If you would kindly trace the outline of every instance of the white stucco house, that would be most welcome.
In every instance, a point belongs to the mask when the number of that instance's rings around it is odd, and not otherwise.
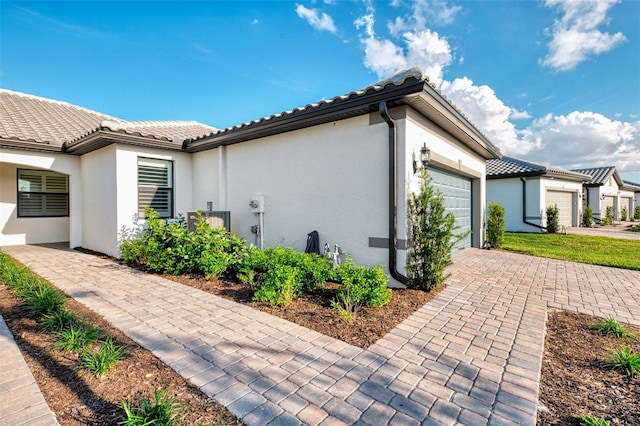
[[[501,157],[500,151],[428,82],[420,70],[414,68],[364,89],[223,130],[192,122],[139,122],[122,120],[72,105],[0,89],[0,245],[57,242],[68,241],[71,247],[82,247],[117,256],[121,239],[142,222],[141,214],[145,206],[152,206],[168,219],[197,209],[227,212],[231,231],[253,243],[263,242],[265,246],[286,245],[303,252],[309,231],[318,230],[322,245],[337,243],[361,265],[386,264],[393,278],[402,282],[407,248],[406,203],[409,192],[418,184],[413,165],[420,167],[421,151],[431,153],[428,169],[460,226],[473,232],[463,247],[482,247],[484,232],[485,192],[485,160]],[[258,235],[251,227],[260,224]]]
[[[580,226],[582,211],[582,194],[583,182],[591,179],[590,175],[566,170],[555,167],[541,165],[505,156],[500,159],[491,159],[487,161],[487,202],[498,202],[505,208],[505,227],[508,232],[541,232],[546,226],[546,210],[548,206],[558,205],[559,211],[559,225],[564,226]]]
[[[626,208],[628,217],[629,212],[633,213],[636,204],[635,197],[635,191],[640,190],[639,186],[624,182],[614,166],[580,169],[574,171],[591,175],[593,178],[583,184],[585,189],[583,199],[584,203],[591,206],[593,210],[595,219],[599,221],[603,219],[606,215],[607,206],[613,206],[614,214],[614,220],[620,220],[622,207]]]
[[[640,206],[640,183],[633,182],[625,180],[623,182],[625,186],[631,189],[633,189],[634,193],[634,201],[635,205],[634,207],[634,211],[637,206]]]

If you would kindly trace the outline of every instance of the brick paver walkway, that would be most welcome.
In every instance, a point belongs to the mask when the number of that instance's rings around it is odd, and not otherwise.
[[[232,412],[248,425],[287,424],[333,425],[340,424],[454,425],[505,424],[534,425],[547,309],[563,309],[610,317],[640,326],[640,272],[566,262],[495,251],[469,250],[457,257],[445,290],[366,351],[272,316],[171,281],[142,273],[86,254],[36,246],[16,246],[3,249],[90,308],[100,314]]]

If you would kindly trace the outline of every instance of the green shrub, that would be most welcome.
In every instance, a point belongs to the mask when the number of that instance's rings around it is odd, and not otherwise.
[[[114,344],[112,338],[109,336],[100,344],[99,349],[86,348],[81,351],[81,357],[79,363],[80,367],[91,372],[98,377],[102,377],[103,376],[114,368],[117,362],[124,358],[125,352],[125,348]]]
[[[122,406],[126,415],[126,419],[119,423],[120,425],[131,426],[146,426],[150,425],[159,426],[170,426],[180,424],[186,414],[186,406],[177,403],[171,400],[167,395],[165,390],[155,390],[153,402],[143,396],[139,405],[134,406],[128,401],[123,401]]]
[[[254,300],[268,302],[273,306],[278,305],[287,306],[301,293],[302,289],[300,278],[300,271],[294,267],[287,265],[277,265],[275,268],[263,274],[262,283],[254,294]]]
[[[640,220],[640,206],[636,206],[634,210],[634,219],[639,220]]]
[[[607,206],[606,208],[606,212],[605,219],[607,219],[608,224],[612,224],[615,219],[615,215],[614,206]]]
[[[636,354],[627,346],[624,345],[616,349],[609,349],[609,357],[605,363],[609,367],[612,369],[621,370],[625,372],[629,377],[633,378],[640,369],[640,354]]]
[[[594,323],[589,326],[590,329],[598,331],[602,334],[615,337],[622,338],[638,340],[638,336],[625,328],[618,321],[613,318],[608,318],[606,319],[600,320]]]
[[[626,221],[627,219],[628,211],[626,206],[622,206],[621,209],[620,216],[621,214],[621,219],[622,221]]]
[[[55,312],[49,313],[43,316],[40,325],[43,330],[48,331],[54,332],[58,332],[69,329],[71,327],[76,323],[77,319],[74,313],[64,308],[62,308]]]
[[[427,291],[438,287],[447,277],[444,272],[447,267],[452,264],[451,255],[452,250],[459,241],[469,235],[468,233],[456,234],[455,216],[451,213],[446,213],[442,194],[431,187],[431,178],[423,168],[420,173],[420,183],[419,190],[411,194],[408,201],[408,218],[411,243],[407,268],[409,279],[408,287],[421,289]]]
[[[98,339],[100,333],[100,329],[85,323],[79,323],[61,331],[57,332],[58,340],[54,343],[53,347],[70,352],[79,352],[86,348],[89,345],[95,343]]]
[[[546,210],[546,228],[548,233],[557,233],[560,227],[559,224],[559,209],[557,205],[548,206]]]
[[[589,415],[579,415],[575,418],[580,422],[579,425],[582,426],[610,426],[610,422],[606,420],[603,418],[599,418]]]
[[[18,290],[18,295],[23,299],[19,307],[25,315],[29,317],[38,319],[61,310],[66,300],[66,296],[58,290],[51,287],[48,283],[41,282],[29,287],[24,287]]]
[[[630,231],[635,232],[640,232],[640,225],[635,225],[630,228]]]
[[[584,209],[582,216],[582,223],[581,221],[582,226],[587,227],[591,227],[595,225],[595,223],[593,215],[593,209],[590,205],[586,205]]]
[[[380,266],[376,266],[369,268],[362,266],[358,266],[349,256],[343,264],[339,265],[336,270],[336,275],[337,279],[341,284],[337,292],[336,299],[332,304],[334,308],[338,309],[344,319],[348,322],[350,322],[362,306],[381,307],[389,303],[392,296],[392,290],[387,287],[389,277],[385,275],[383,268]]]
[[[487,221],[487,240],[491,247],[497,248],[501,247],[503,241],[505,229],[505,208],[499,203],[489,202],[488,207],[489,211]]]
[[[122,241],[120,246],[121,258],[129,263],[143,268],[147,271],[175,275],[190,273],[202,275],[208,279],[216,275],[235,274],[240,260],[246,249],[246,244],[244,240],[227,232],[225,228],[211,228],[201,215],[196,222],[194,232],[190,232],[183,217],[175,221],[169,222],[160,219],[159,214],[152,209],[146,209],[146,227],[139,236]]]

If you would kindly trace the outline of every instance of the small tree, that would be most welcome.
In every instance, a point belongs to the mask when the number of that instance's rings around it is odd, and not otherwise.
[[[621,209],[621,219],[622,221],[626,221],[627,219],[627,212],[628,214],[627,208],[626,206],[622,206]]]
[[[408,287],[429,291],[439,286],[447,277],[444,273],[445,268],[452,264],[451,257],[451,252],[457,242],[469,234],[468,233],[458,234],[453,233],[457,228],[455,224],[455,216],[451,213],[446,213],[442,194],[431,187],[431,178],[424,169],[420,173],[420,186],[419,191],[411,194],[408,201],[408,216],[410,236],[412,240],[407,267],[410,281]]]
[[[595,222],[593,216],[593,209],[591,206],[587,205],[584,209],[582,217],[582,226],[587,227],[591,227],[593,226]]]
[[[546,214],[547,224],[546,228],[548,233],[557,233],[559,229],[559,209],[556,203],[552,206],[548,206],[546,210]]]
[[[634,212],[634,219],[639,220],[640,220],[640,206],[636,206]]]
[[[614,207],[612,206],[607,206],[606,208],[606,212],[605,217],[602,221],[603,226],[604,225],[610,225],[613,223],[614,219]]]
[[[487,240],[491,247],[498,248],[502,245],[505,229],[505,208],[499,203],[489,202],[488,207],[489,211],[487,221]]]

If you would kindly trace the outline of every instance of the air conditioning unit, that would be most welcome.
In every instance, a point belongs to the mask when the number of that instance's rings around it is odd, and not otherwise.
[[[212,228],[223,227],[228,231],[230,231],[230,211],[200,211],[202,216]],[[195,231],[195,226],[197,219],[198,221],[199,216],[197,211],[191,211],[187,213],[187,224],[188,228],[191,232]]]

